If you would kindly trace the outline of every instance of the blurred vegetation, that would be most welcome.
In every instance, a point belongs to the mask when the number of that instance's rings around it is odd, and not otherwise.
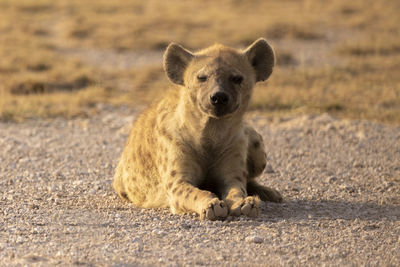
[[[400,17],[397,13],[400,8],[400,2],[396,0],[357,0],[353,1],[337,0],[328,1],[308,0],[275,0],[267,1],[255,0],[189,1],[87,0],[0,0],[0,120],[18,120],[33,117],[65,116],[69,117],[90,115],[96,112],[98,103],[136,105],[155,101],[169,85],[161,66],[162,49],[172,40],[194,50],[208,46],[216,42],[238,47],[245,47],[259,37],[266,37],[276,49],[279,64],[268,82],[257,85],[252,108],[276,115],[291,113],[312,113],[327,112],[343,117],[374,120],[386,123],[400,124]]]

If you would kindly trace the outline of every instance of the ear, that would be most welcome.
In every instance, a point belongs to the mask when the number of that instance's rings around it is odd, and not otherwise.
[[[172,82],[180,85],[184,85],[184,73],[188,65],[194,56],[191,52],[187,50],[178,44],[172,42],[167,48],[164,54],[163,63],[164,69],[168,77]]]
[[[273,48],[269,45],[265,39],[260,38],[248,47],[244,52],[255,71],[256,75],[256,82],[266,80],[271,74],[273,70],[275,63],[275,57]]]

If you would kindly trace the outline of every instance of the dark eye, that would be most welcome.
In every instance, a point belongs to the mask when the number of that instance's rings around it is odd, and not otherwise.
[[[207,81],[207,76],[205,75],[198,75],[197,78],[199,82],[203,82]]]
[[[241,85],[240,84],[242,83],[243,79],[244,78],[240,75],[234,75],[230,77],[230,80],[235,84]]]

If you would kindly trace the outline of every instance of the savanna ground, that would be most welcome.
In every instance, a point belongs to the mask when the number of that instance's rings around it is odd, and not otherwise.
[[[20,120],[31,117],[51,117],[59,115],[71,117],[96,113],[96,103],[125,104],[135,106],[150,102],[159,97],[168,85],[161,67],[162,50],[171,41],[178,42],[191,49],[199,49],[217,42],[243,48],[259,37],[266,37],[276,49],[278,66],[270,80],[257,86],[252,108],[274,114],[327,112],[343,117],[367,119],[396,124],[400,123],[400,30],[399,1],[394,0],[368,1],[364,0],[352,1],[339,0],[329,1],[243,1],[237,0],[211,1],[121,1],[100,1],[0,0],[0,119],[5,120]]]
[[[295,0],[247,1],[156,1],[0,0],[0,265],[78,265],[149,266],[166,265],[263,266],[267,265],[400,266],[400,49],[400,1]],[[169,85],[161,67],[162,51],[171,40],[195,51],[216,42],[244,48],[258,37],[265,37],[275,47],[278,63],[269,81],[257,85],[249,117],[263,136],[268,153],[269,163],[260,181],[281,191],[286,200],[283,204],[263,203],[261,216],[256,219],[241,217],[216,222],[198,221],[195,215],[171,215],[168,210],[141,210],[118,198],[111,188],[111,179],[132,122],[144,107],[158,99]]]

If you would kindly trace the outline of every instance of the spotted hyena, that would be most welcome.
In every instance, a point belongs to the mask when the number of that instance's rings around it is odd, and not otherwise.
[[[254,84],[267,79],[272,72],[275,60],[273,49],[265,39],[259,39],[243,51],[220,45],[215,45],[195,53],[189,51],[177,44],[171,42],[164,55],[164,68],[168,78],[176,85],[163,99],[139,116],[131,131],[115,173],[113,187],[122,198],[132,201],[136,206],[146,208],[169,207],[172,213],[194,212],[199,214],[201,219],[223,219],[229,215],[238,216],[242,214],[253,217],[259,214],[259,199],[281,203],[282,197],[278,191],[259,184],[254,179],[262,173],[266,163],[266,155],[262,138],[249,124],[245,122],[243,116],[249,104]]]

